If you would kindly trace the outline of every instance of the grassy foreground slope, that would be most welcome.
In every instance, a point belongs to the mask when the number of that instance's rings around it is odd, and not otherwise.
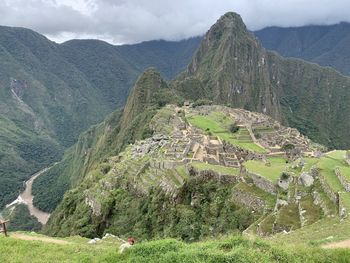
[[[283,247],[260,240],[252,241],[240,236],[236,236],[215,240],[188,244],[172,239],[159,240],[137,244],[129,250],[123,254],[118,253],[119,244],[111,242],[102,241],[101,243],[92,245],[87,243],[85,239],[77,238],[78,237],[62,240],[57,240],[57,243],[38,241],[21,240],[13,237],[6,238],[0,235],[0,258],[1,262],[30,262],[34,263],[59,262],[139,262],[197,262],[195,263],[208,262],[216,263],[227,262],[349,262],[350,250],[329,250],[312,247]],[[45,241],[45,236],[41,238]]]

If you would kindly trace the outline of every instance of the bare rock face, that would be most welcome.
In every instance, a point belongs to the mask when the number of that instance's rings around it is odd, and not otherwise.
[[[300,176],[300,181],[304,186],[309,187],[312,185],[313,185],[314,181],[313,175],[312,177],[309,173],[305,172],[303,172]]]

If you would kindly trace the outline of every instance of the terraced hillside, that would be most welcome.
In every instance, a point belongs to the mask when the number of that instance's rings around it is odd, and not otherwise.
[[[266,115],[222,106],[201,106],[197,107],[168,105],[156,111],[148,126],[152,133],[149,138],[136,141],[119,154],[108,158],[89,173],[80,185],[66,194],[62,202],[49,221],[46,232],[53,235],[80,235],[92,237],[109,231],[121,236],[135,235],[141,240],[156,237],[180,237],[185,240],[196,240],[207,236],[240,231],[266,236],[283,232],[288,233],[313,224],[328,217],[347,218],[350,211],[347,181],[350,171],[347,151],[334,151],[327,153],[325,147],[314,143],[294,129],[285,127]]]

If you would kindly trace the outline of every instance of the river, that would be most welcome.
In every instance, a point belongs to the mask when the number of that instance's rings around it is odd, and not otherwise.
[[[29,180],[25,183],[26,186],[24,191],[20,194],[16,200],[6,206],[6,208],[8,208],[16,205],[21,203],[27,205],[30,213],[32,216],[36,217],[39,222],[44,225],[46,224],[50,216],[50,214],[42,211],[35,207],[33,204],[32,186],[35,179],[47,171],[52,168],[52,166],[44,169],[38,172],[31,176]]]

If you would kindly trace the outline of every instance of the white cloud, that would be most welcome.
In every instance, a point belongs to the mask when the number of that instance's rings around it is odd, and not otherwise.
[[[176,40],[202,34],[225,12],[233,11],[241,14],[249,29],[254,30],[273,25],[280,26],[298,26],[310,24],[331,24],[343,21],[350,21],[349,11],[350,7],[350,0],[237,0],[120,0],[0,0],[0,25],[21,26],[33,29],[46,35],[50,38],[58,41],[62,41],[72,37],[77,38],[98,38],[117,43],[131,43],[154,39],[161,39]]]

